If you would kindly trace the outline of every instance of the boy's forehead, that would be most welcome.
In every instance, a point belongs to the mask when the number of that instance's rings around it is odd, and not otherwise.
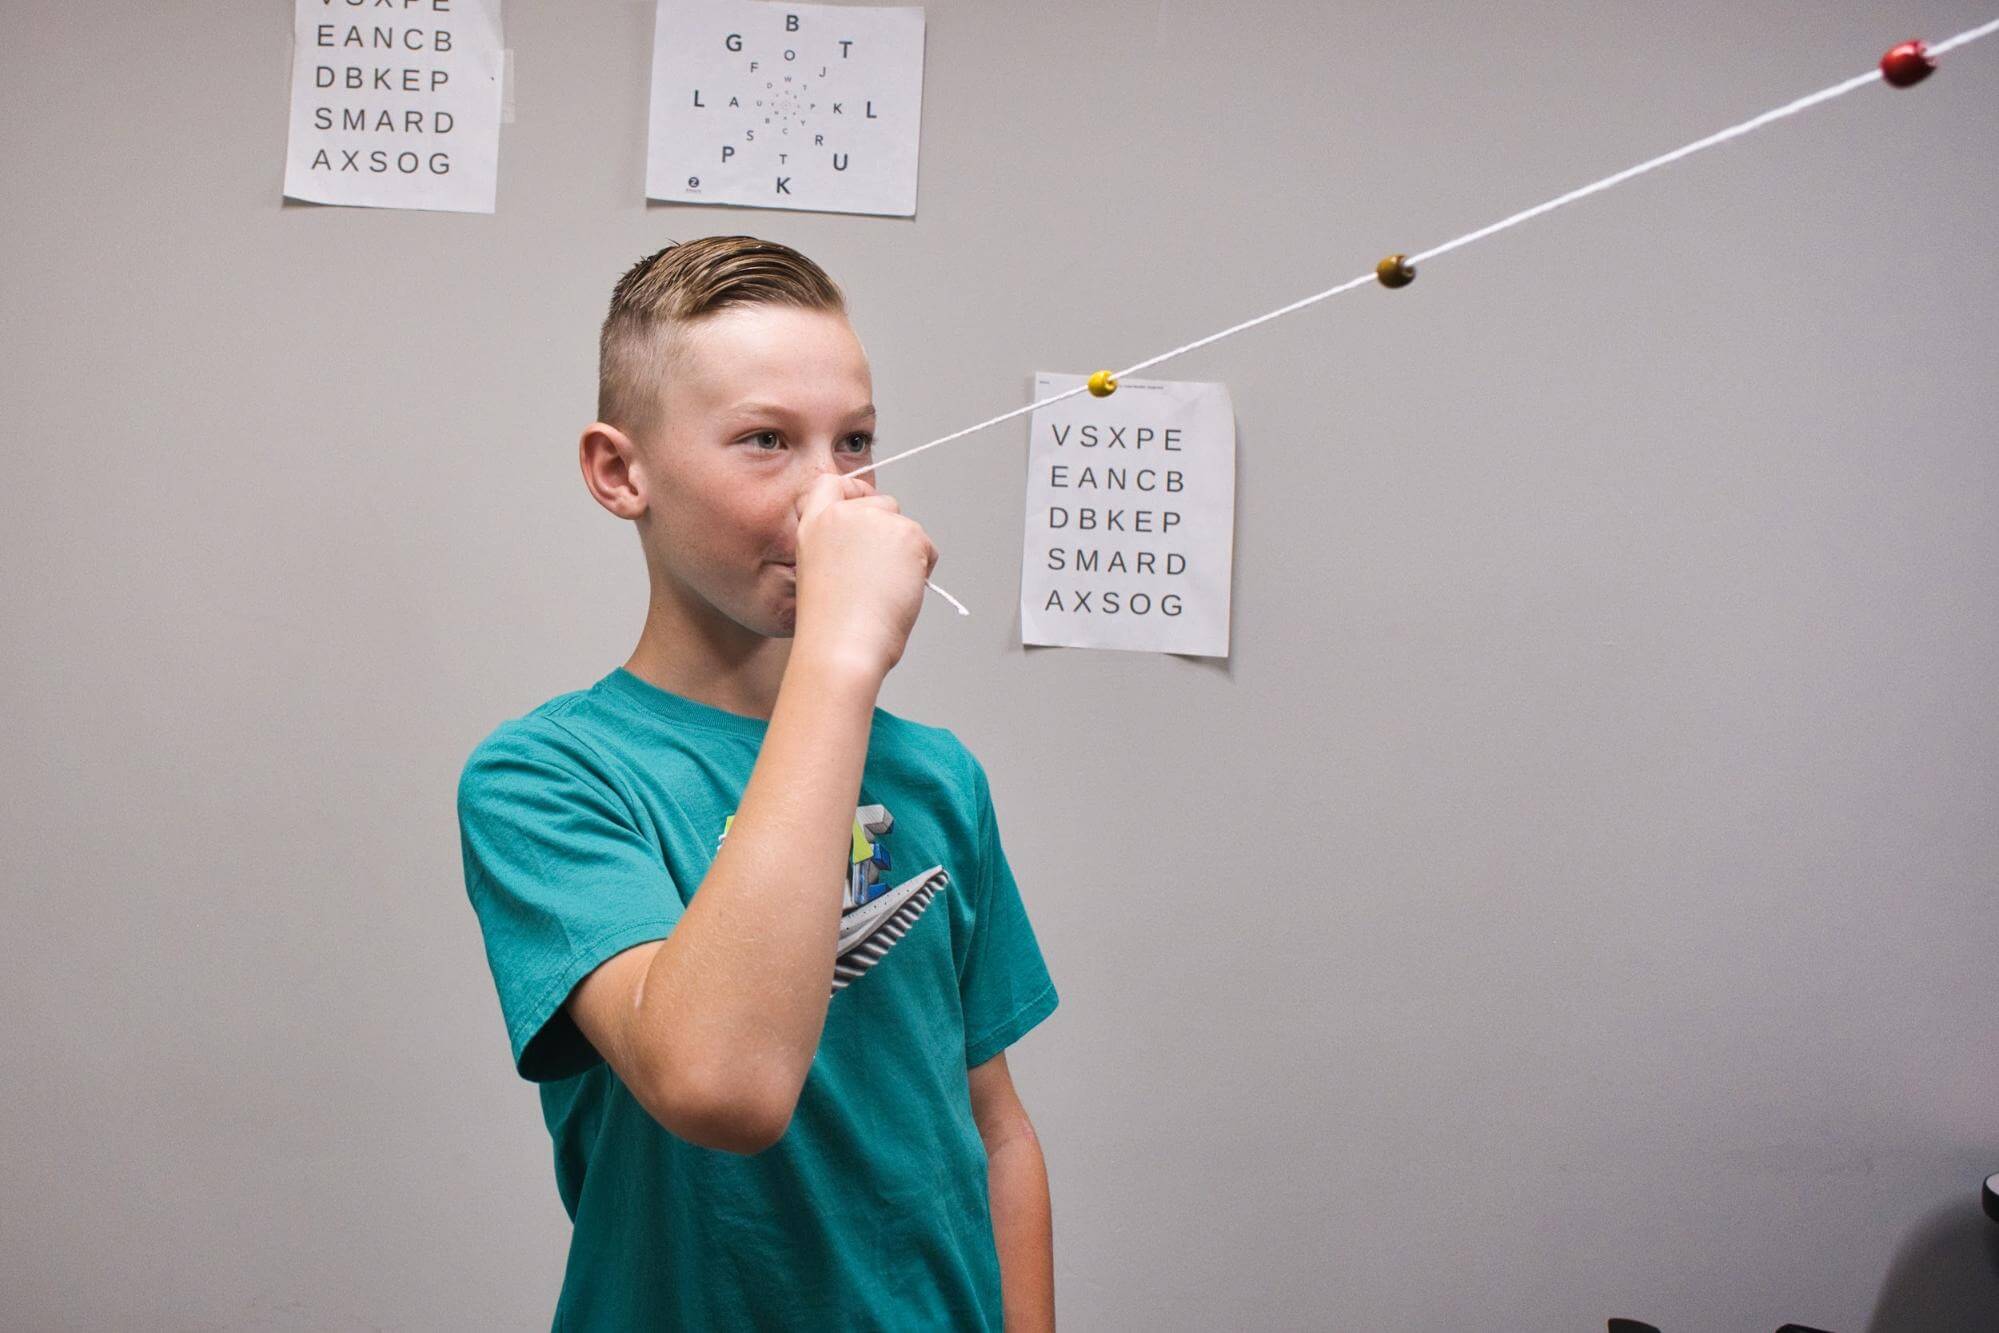
[[[844,317],[837,313],[764,306],[732,308],[678,329],[670,336],[668,384],[691,404],[705,411],[735,415],[761,411],[829,407],[839,411],[871,411],[871,377],[865,353]]]

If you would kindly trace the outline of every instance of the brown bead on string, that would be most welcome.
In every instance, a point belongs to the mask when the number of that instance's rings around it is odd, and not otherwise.
[[[1376,267],[1376,276],[1383,286],[1392,289],[1404,288],[1415,280],[1416,268],[1408,262],[1405,254],[1395,253],[1381,260]]]

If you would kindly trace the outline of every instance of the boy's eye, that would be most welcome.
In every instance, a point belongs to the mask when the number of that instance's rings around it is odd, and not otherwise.
[[[872,447],[873,436],[864,432],[849,435],[845,441],[856,454],[867,452]],[[772,451],[761,443],[767,439],[775,442],[781,439],[780,432],[767,430],[758,432],[746,438],[757,443],[758,451],[767,452]]]
[[[857,432],[845,440],[856,454],[865,454],[874,447],[874,437],[866,432]],[[745,437],[757,443],[760,454],[770,454],[771,450],[764,448],[764,440],[780,440],[778,433],[773,430],[761,430],[752,436]]]

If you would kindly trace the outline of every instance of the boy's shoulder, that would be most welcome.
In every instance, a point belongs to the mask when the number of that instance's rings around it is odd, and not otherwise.
[[[461,798],[476,783],[495,772],[524,765],[553,764],[569,767],[595,768],[596,746],[582,735],[570,715],[589,695],[588,689],[567,690],[520,714],[499,721],[475,744],[460,770],[459,783]]]
[[[878,706],[874,710],[874,727],[877,733],[905,746],[960,761],[978,762],[967,744],[949,727],[920,721]]]
[[[876,736],[885,736],[932,767],[955,774],[965,783],[966,790],[980,799],[987,799],[988,778],[982,762],[970,746],[952,729],[946,726],[921,722],[877,707],[875,711]]]

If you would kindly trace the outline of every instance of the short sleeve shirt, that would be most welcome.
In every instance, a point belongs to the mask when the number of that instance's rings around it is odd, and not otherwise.
[[[984,767],[953,733],[875,709],[848,855],[826,877],[843,904],[833,986],[821,1040],[789,1126],[774,1146],[750,1156],[709,1149],[677,1137],[652,1118],[576,1027],[563,1004],[581,979],[618,951],[671,934],[727,833],[768,724],[669,692],[620,667],[587,689],[560,695],[484,737],[463,767],[457,795],[466,888],[478,918],[516,1071],[539,1086],[560,1198],[574,1225],[554,1329],[1002,1329],[1003,1321],[984,1152],[970,1105],[966,1071],[1005,1049],[1054,1010],[1059,1001],[1002,847]]]

